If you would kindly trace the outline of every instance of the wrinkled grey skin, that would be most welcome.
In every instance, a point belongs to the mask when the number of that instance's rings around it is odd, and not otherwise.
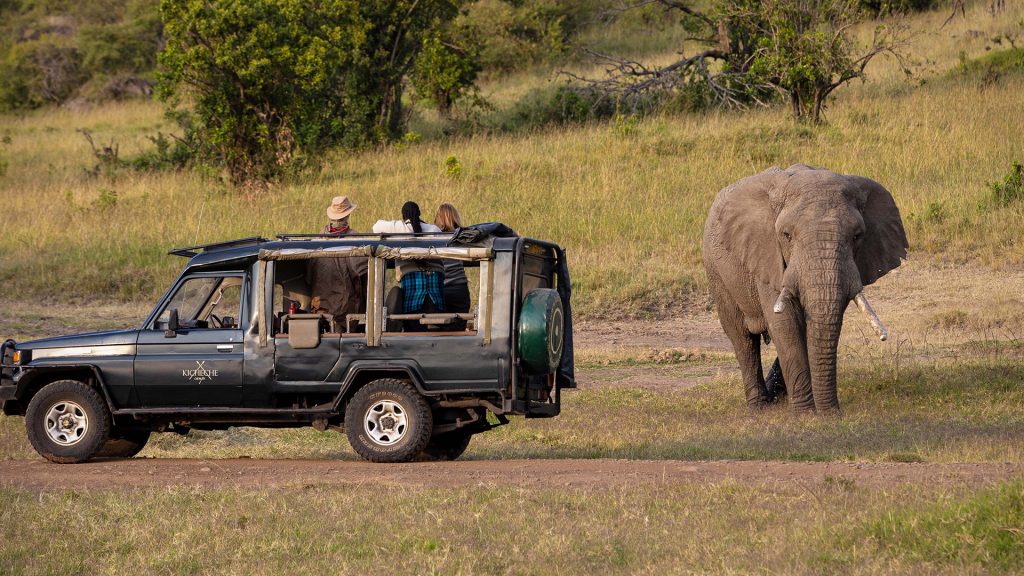
[[[711,293],[724,330],[732,342],[741,369],[747,402],[755,408],[769,402],[760,357],[761,342],[768,335],[777,349],[791,409],[796,412],[839,413],[836,374],[837,349],[845,308],[862,289],[901,264],[907,253],[908,244],[899,212],[890,193],[874,180],[844,175],[797,164],[785,170],[774,168],[739,181],[718,192],[705,225],[703,252]],[[784,285],[791,294],[782,313],[772,311]]]

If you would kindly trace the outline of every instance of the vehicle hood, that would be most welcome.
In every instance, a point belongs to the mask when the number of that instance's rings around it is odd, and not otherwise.
[[[114,330],[93,332],[39,339],[17,343],[16,348],[22,350],[33,350],[59,348],[74,348],[94,346],[113,346],[136,345],[139,333],[138,329],[128,329],[126,330]]]

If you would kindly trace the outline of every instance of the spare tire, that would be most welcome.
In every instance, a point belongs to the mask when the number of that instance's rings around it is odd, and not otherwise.
[[[564,338],[564,314],[561,299],[557,291],[553,289],[534,289],[527,294],[520,311],[518,337],[518,351],[521,364],[527,374],[548,374],[557,370],[562,357]]]

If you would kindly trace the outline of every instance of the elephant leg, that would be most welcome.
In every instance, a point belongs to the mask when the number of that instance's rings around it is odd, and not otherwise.
[[[789,400],[790,409],[795,412],[813,412],[815,408],[812,391],[810,371],[807,354],[806,335],[803,312],[797,306],[790,306],[781,314],[770,313],[770,334],[778,355],[778,363]],[[770,311],[777,296],[770,293],[761,294],[762,303]]]
[[[769,402],[768,395],[765,385],[760,351],[761,347],[761,336],[757,334],[751,334],[745,327],[742,315],[738,308],[719,305],[718,309],[720,321],[724,330],[732,343],[742,376],[746,401],[750,407],[762,407]]]
[[[778,359],[789,400],[789,407],[795,412],[814,412],[815,406],[812,391],[810,370],[807,356],[805,340],[802,329],[791,338],[775,338]]]

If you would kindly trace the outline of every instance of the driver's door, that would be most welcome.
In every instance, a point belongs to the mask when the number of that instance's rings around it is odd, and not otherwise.
[[[247,283],[245,274],[193,274],[182,279],[160,313],[140,334],[137,349],[134,386],[142,408],[182,407],[236,407],[242,403],[243,337],[247,303],[245,298]],[[172,308],[178,311],[180,329],[169,335],[167,330]]]

